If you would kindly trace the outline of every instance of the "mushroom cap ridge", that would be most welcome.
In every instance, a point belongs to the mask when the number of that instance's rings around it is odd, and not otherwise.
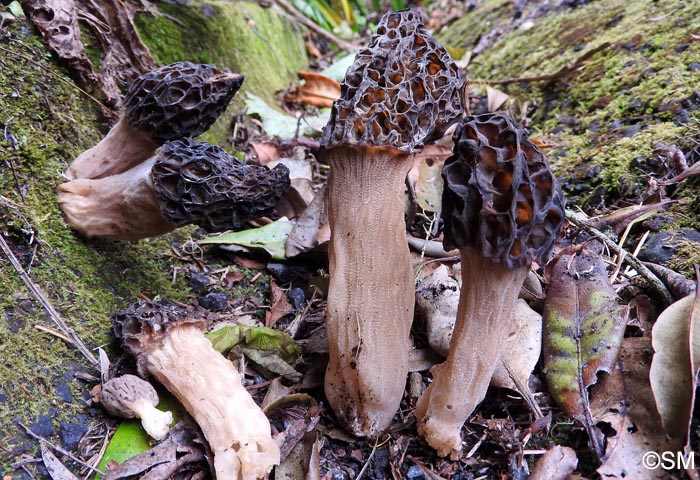
[[[290,187],[289,170],[281,164],[272,169],[259,165],[241,162],[218,146],[185,138],[166,143],[157,150],[155,163],[151,170],[153,185],[164,217],[176,227],[192,223],[212,232],[240,229],[246,221],[268,215],[273,211],[280,198]]]
[[[341,96],[333,104],[330,119],[323,132],[321,146],[328,148],[344,145],[390,147],[409,153],[420,151],[425,143],[441,138],[449,126],[457,121],[462,114],[461,90],[462,86],[457,67],[444,47],[430,35],[422,23],[420,13],[412,10],[385,13],[367,47],[358,52],[341,85]]]
[[[111,328],[113,335],[122,342],[124,349],[137,359],[138,374],[144,378],[148,375],[141,354],[146,353],[158,347],[160,341],[170,329],[187,324],[194,324],[203,331],[206,327],[206,320],[201,311],[190,311],[185,308],[163,301],[142,301],[115,312],[111,316]]]
[[[244,76],[209,64],[195,64],[191,62],[183,61],[159,67],[139,77],[131,83],[125,96],[123,103],[128,124],[144,132],[159,144],[182,137],[194,137],[206,131],[226,109],[229,103],[242,84]]]
[[[478,251],[484,256],[513,269],[546,261],[557,238],[564,215],[564,199],[558,183],[550,171],[548,163],[541,151],[528,139],[525,129],[507,114],[501,112],[466,117],[459,123],[453,136],[454,146],[453,155],[446,160],[443,170],[444,187],[442,201],[442,216],[444,223],[444,245],[446,249],[470,249]]]

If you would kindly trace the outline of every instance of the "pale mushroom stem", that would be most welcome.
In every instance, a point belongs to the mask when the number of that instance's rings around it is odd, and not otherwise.
[[[61,184],[58,188],[58,202],[68,222],[88,237],[101,236],[116,237],[125,240],[136,240],[173,231],[175,227],[162,216],[159,203],[154,190],[150,172],[157,158],[152,157],[146,161],[125,172],[99,179],[88,179],[82,178]]]
[[[156,142],[140,130],[130,125],[123,114],[118,122],[113,126],[105,137],[96,145],[80,154],[71,164],[65,173],[66,177],[72,180],[80,178],[91,179],[98,179],[123,172],[140,163],[151,156],[158,146]]]
[[[328,318],[329,362],[325,379],[325,393],[338,418],[356,435],[363,436],[376,434],[388,427],[399,406],[404,390],[408,366],[409,335],[414,311],[414,278],[405,236],[404,205],[405,176],[412,165],[412,156],[392,148],[347,147],[327,149],[324,154],[331,167],[329,183],[329,218],[331,230],[329,257],[330,283],[328,297]]]
[[[241,376],[231,362],[218,353],[195,324],[177,326],[163,336],[158,347],[147,353],[145,368],[178,399],[199,425],[213,452],[217,480],[255,480],[264,477],[280,459],[279,449],[271,437],[271,429],[269,421],[242,384]]]
[[[458,459],[461,452],[461,428],[477,406],[483,399],[503,348],[515,322],[514,312],[520,289],[528,272],[528,266],[512,269],[484,257],[478,252],[470,250],[461,250],[462,286],[454,331],[451,341],[449,355],[445,362],[432,368],[433,381],[420,398],[416,407],[419,432],[440,455]]]

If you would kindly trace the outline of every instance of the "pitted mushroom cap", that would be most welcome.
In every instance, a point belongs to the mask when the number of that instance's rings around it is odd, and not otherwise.
[[[100,403],[110,415],[128,418],[132,418],[139,415],[138,409],[134,406],[139,402],[146,402],[152,406],[156,406],[159,401],[158,394],[152,385],[146,381],[134,375],[127,374],[120,377],[113,378],[103,384],[99,395]]]
[[[243,81],[242,75],[219,69],[212,65],[187,62],[178,62],[152,70],[136,79],[129,87],[123,103],[128,124],[142,131],[159,144],[182,137],[194,137],[206,131],[225,110],[234,95],[240,87]]]
[[[127,351],[137,359],[138,374],[144,377],[148,376],[144,366],[141,355],[159,347],[161,341],[170,330],[186,324],[196,325],[201,330],[206,329],[206,321],[200,312],[191,312],[186,309],[170,303],[159,301],[141,301],[124,309],[117,311],[111,315],[111,327],[113,335],[120,340]]]
[[[454,145],[453,155],[447,159],[443,171],[444,186],[442,204],[442,217],[444,221],[444,245],[446,249],[475,249],[484,256],[512,268],[517,268],[546,260],[558,235],[564,216],[564,204],[562,192],[543,155],[528,138],[524,128],[505,113],[491,113],[465,118],[459,123],[453,137]]]
[[[259,165],[243,163],[219,147],[187,139],[181,139],[164,144],[156,153],[156,162],[151,171],[151,177],[163,216],[176,226],[193,223],[210,232],[240,229],[246,221],[270,214],[282,196],[290,187],[289,171],[284,165],[278,165],[272,169]]]
[[[320,145],[327,148],[343,145],[359,146],[392,147],[408,153],[421,150],[424,144],[442,137],[447,128],[459,119],[462,113],[461,96],[462,83],[458,75],[458,69],[443,46],[427,32],[417,11],[407,10],[385,13],[367,47],[358,52],[341,85],[341,96],[333,104],[330,120],[324,129]]]

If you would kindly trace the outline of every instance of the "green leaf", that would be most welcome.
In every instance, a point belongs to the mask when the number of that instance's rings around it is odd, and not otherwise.
[[[298,135],[311,136],[318,136],[328,121],[330,116],[330,109],[325,109],[315,116],[305,116],[298,118],[280,112],[269,106],[260,98],[250,93],[247,93],[246,107],[248,114],[253,114],[258,116],[261,120],[263,124],[263,128],[268,135],[276,136],[282,139],[289,139],[294,138]]]
[[[590,411],[588,388],[595,383],[599,372],[610,372],[617,358],[627,319],[627,307],[619,304],[616,293],[609,282],[605,267],[600,256],[585,248],[574,246],[564,250],[546,267],[545,276],[549,287],[543,315],[543,349],[546,380],[550,392],[557,403],[566,414],[580,421],[588,429],[592,447],[598,455],[603,455],[602,437],[597,430]]]
[[[287,239],[293,228],[293,224],[283,217],[283,218],[262,227],[236,232],[231,232],[216,236],[206,238],[200,241],[199,244],[227,244],[247,248],[254,248],[263,249],[269,253],[273,259],[281,260],[285,258],[285,246]]]
[[[224,327],[206,334],[215,349],[224,355],[236,346],[240,346],[246,349],[262,351],[274,351],[278,352],[281,359],[290,364],[295,362],[301,356],[301,351],[293,339],[287,334],[278,330],[266,327],[255,327],[244,325],[233,325]]]
[[[151,447],[151,439],[144,431],[141,426],[140,420],[136,419],[124,420],[119,426],[112,437],[106,450],[103,458],[98,466],[98,470],[105,471],[108,462],[113,461],[119,464],[133,457],[150,449]],[[101,478],[98,474],[95,479],[99,480]]]
[[[120,464],[152,448],[152,442],[156,443],[143,429],[139,419],[129,419],[121,422],[117,428],[108,445],[104,455],[97,468],[104,472],[108,462],[113,461]],[[183,408],[175,398],[168,392],[162,388],[158,388],[158,393],[160,402],[157,408],[164,411],[172,411],[174,420],[173,426],[181,419]],[[101,480],[99,473],[94,479]]]

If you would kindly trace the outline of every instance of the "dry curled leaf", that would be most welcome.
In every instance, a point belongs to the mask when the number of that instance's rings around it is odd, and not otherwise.
[[[568,447],[557,445],[546,452],[537,462],[529,480],[567,480],[578,465],[578,461],[577,456],[574,450]]]
[[[665,435],[652,393],[649,378],[649,370],[652,359],[651,340],[647,337],[630,337],[624,339],[620,351],[619,359],[610,375],[603,375],[599,383],[591,389],[591,412],[597,424],[606,429],[606,448],[598,473],[604,478],[618,479],[629,478],[644,480],[673,478],[671,474],[662,468],[652,469],[646,468],[644,464],[644,454],[650,451],[660,453],[681,451],[682,445],[681,439],[670,439]]]
[[[529,378],[540,356],[542,341],[542,316],[531,309],[525,300],[519,299],[515,309],[517,325],[516,329],[508,338],[504,349],[490,382],[492,386],[511,389],[520,393],[537,417],[542,417],[538,404],[529,388]]]
[[[652,330],[652,344],[655,352],[650,371],[651,388],[666,432],[670,437],[685,437],[688,433],[694,404],[698,370],[700,366],[700,294],[696,293],[674,303],[661,313]]]
[[[627,319],[627,307],[619,305],[616,293],[609,282],[605,267],[600,257],[588,249],[579,247],[568,247],[546,267],[545,277],[549,285],[549,292],[544,306],[543,345],[546,378],[549,391],[565,413],[581,422],[588,430],[592,448],[599,456],[603,456],[602,437],[597,430],[590,413],[588,388],[595,383],[600,372],[610,372],[616,360]]]
[[[324,108],[328,108],[332,106],[334,100],[340,96],[340,84],[334,80],[318,73],[302,71],[298,73],[298,77],[304,81],[304,85],[292,87],[284,96],[284,100],[291,103],[296,103],[314,106]]]
[[[313,199],[301,215],[297,218],[285,244],[285,255],[290,258],[310,250],[316,247],[320,244],[320,239],[319,234],[323,226],[328,224],[325,202],[326,189],[324,185],[315,195]]]

